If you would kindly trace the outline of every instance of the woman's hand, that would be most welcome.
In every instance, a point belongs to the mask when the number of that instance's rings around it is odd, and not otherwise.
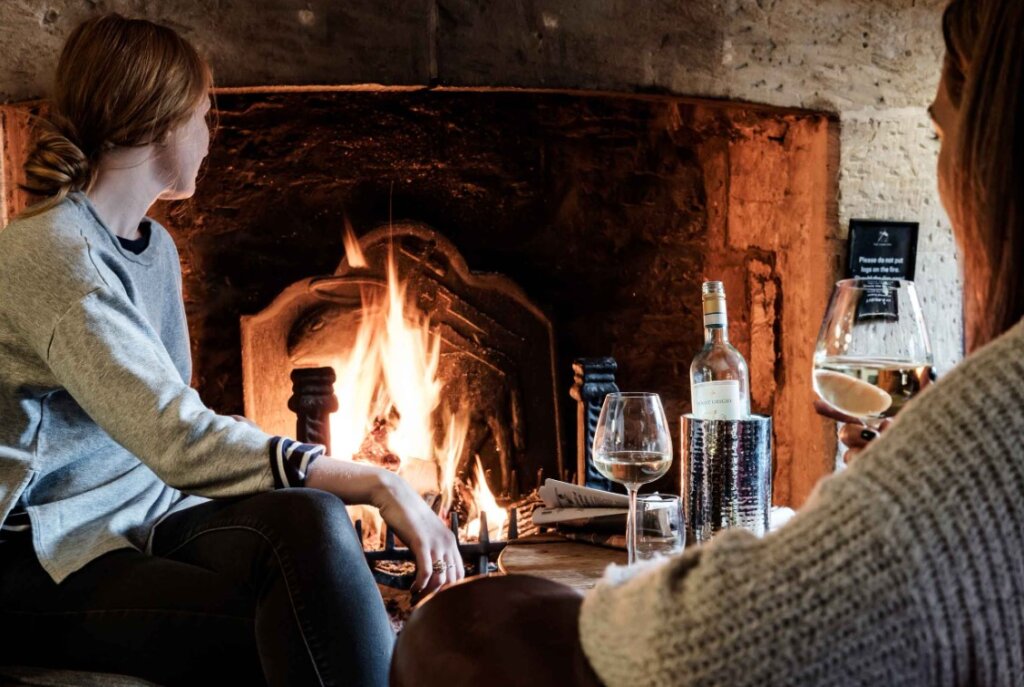
[[[417,575],[413,591],[429,591],[464,579],[465,571],[455,536],[444,523],[405,480],[395,475],[391,475],[392,479],[387,479],[370,504],[378,508],[383,519],[395,533],[416,555]],[[445,568],[439,572],[433,569],[436,561],[441,561]]]
[[[389,471],[373,466],[323,455],[310,464],[305,483],[305,487],[321,489],[337,495],[346,503],[352,505],[368,504],[377,507],[386,523],[414,553],[418,570],[414,591],[430,591],[465,578],[465,573],[455,537],[442,521],[404,479]],[[435,561],[441,561],[444,568],[439,573],[433,570]]]
[[[860,419],[837,411],[820,399],[815,399],[815,410],[824,417],[835,420],[843,424],[839,432],[839,439],[847,449],[843,456],[844,462],[848,464],[874,440],[883,431],[887,430],[894,423],[890,418],[882,421],[877,430],[870,427]]]

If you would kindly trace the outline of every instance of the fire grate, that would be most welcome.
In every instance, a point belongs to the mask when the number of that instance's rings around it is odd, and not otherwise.
[[[508,510],[509,516],[508,538],[504,540],[491,541],[488,531],[486,513],[480,512],[480,536],[477,542],[459,542],[458,546],[468,577],[489,574],[497,569],[491,559],[501,553],[509,542],[518,538],[518,509],[513,507]],[[376,581],[380,584],[398,589],[407,590],[411,588],[416,576],[415,572],[397,572],[387,569],[382,564],[415,562],[415,556],[409,548],[396,546],[396,537],[390,529],[385,528],[385,548],[378,550],[366,550],[364,553]],[[456,512],[450,514],[450,527],[457,540],[459,540],[459,518]],[[358,520],[355,524],[356,534],[362,542],[362,521]]]
[[[288,405],[296,415],[296,437],[299,441],[330,444],[329,415],[339,407],[332,388],[336,373],[329,367],[316,368],[297,368],[292,371],[293,393]],[[519,507],[513,506],[507,510],[508,534],[506,540],[492,540],[489,533],[486,511],[480,511],[480,534],[477,542],[461,541],[459,514],[453,510],[449,515],[449,525],[457,540],[460,553],[469,576],[488,574],[496,569],[492,561],[505,547],[509,541],[519,537]],[[409,548],[397,546],[395,533],[384,525],[384,549],[366,549],[364,553],[376,581],[380,584],[397,589],[409,590],[417,577],[414,569],[409,572],[401,569],[401,564],[415,563],[415,556]],[[364,542],[362,519],[355,521],[356,534],[359,541]]]

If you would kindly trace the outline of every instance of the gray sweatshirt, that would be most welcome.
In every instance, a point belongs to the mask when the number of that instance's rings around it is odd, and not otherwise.
[[[241,496],[277,488],[303,486],[307,466],[326,449],[269,434],[207,408],[190,386],[191,362],[177,250],[167,231],[151,218],[151,244],[139,255],[126,250],[104,224],[86,195],[77,191],[52,209],[33,217],[14,220],[0,233],[0,520],[18,504],[27,510],[33,545],[41,564],[56,583],[107,551],[128,547],[149,552],[153,525],[169,513],[216,498]]]
[[[799,513],[780,529],[760,539],[740,530],[729,531],[665,564],[624,571],[614,568],[583,603],[580,619],[581,642],[591,663],[607,687],[731,686],[962,685],[1020,685],[1024,680],[1024,323],[1020,323],[931,386],[901,412],[894,426],[842,472],[821,482]]]

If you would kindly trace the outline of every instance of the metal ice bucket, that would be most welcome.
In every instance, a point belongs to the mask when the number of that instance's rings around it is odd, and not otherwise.
[[[681,444],[682,490],[687,521],[687,543],[703,543],[719,530],[737,527],[746,529],[760,536],[768,531],[771,505],[772,441],[772,420],[770,416],[754,415],[742,420],[701,420],[689,414],[681,416]]]

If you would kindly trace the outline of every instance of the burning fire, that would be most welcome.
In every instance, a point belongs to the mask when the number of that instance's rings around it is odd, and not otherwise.
[[[479,512],[486,512],[488,535],[493,539],[503,537],[508,514],[506,510],[498,505],[493,495],[487,486],[486,475],[478,456],[476,460],[475,484],[473,493],[475,504]],[[481,520],[478,515],[468,523],[466,532],[469,537],[480,538]]]
[[[401,474],[422,494],[439,502],[441,515],[446,515],[454,507],[457,493],[469,493],[459,488],[457,471],[469,429],[469,410],[441,407],[443,384],[438,375],[441,345],[440,333],[431,330],[429,317],[408,305],[407,282],[399,280],[394,253],[388,255],[386,293],[365,287],[361,293],[361,317],[351,350],[332,363],[338,376],[334,388],[340,407],[331,417],[332,456],[380,464]],[[489,490],[478,457],[475,489],[471,492],[477,508],[487,511],[489,532],[497,536],[507,516]],[[345,250],[349,265],[360,267],[368,264],[350,227],[346,221]],[[478,518],[475,527],[479,535]]]

